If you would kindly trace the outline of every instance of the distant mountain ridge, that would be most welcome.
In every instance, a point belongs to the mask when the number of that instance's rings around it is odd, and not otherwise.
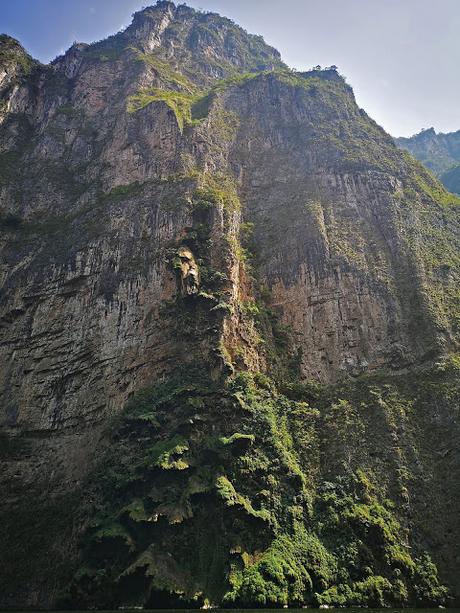
[[[408,151],[413,155],[435,174],[450,192],[460,193],[460,130],[449,133],[436,133],[435,129],[431,127],[411,137],[406,137],[394,138],[397,146]]]

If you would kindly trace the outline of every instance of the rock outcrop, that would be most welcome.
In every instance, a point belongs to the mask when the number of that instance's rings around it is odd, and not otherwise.
[[[0,347],[2,410],[1,514],[8,531],[4,544],[1,606],[152,606],[225,602],[234,606],[297,604],[438,605],[448,593],[438,580],[435,561],[452,596],[458,598],[458,475],[458,368],[460,255],[459,202],[357,107],[351,88],[334,69],[295,73],[284,66],[277,51],[224,18],[163,1],[136,14],[127,30],[93,45],[76,44],[47,67],[35,62],[9,37],[0,37],[0,196],[1,250]]]

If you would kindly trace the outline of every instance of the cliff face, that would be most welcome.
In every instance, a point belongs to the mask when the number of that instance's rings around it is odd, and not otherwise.
[[[235,35],[226,32],[227,22],[219,29],[223,48],[209,51],[209,42],[199,37],[213,35],[213,17],[200,18],[190,10],[166,4],[136,15],[132,27],[114,40],[91,47],[76,45],[49,67],[37,67],[27,80],[20,77],[5,95],[9,112],[2,125],[2,219],[3,223],[2,364],[2,385],[6,392],[7,424],[32,430],[76,432],[75,442],[83,461],[97,436],[97,424],[122,406],[132,391],[170,371],[177,362],[195,361],[186,342],[172,336],[160,307],[177,293],[168,251],[193,224],[193,213],[189,204],[195,185],[195,164],[205,166],[209,148],[204,136],[206,127],[184,137],[175,115],[164,101],[153,103],[139,113],[127,113],[128,99],[146,87],[179,86],[196,89],[186,77],[178,74],[158,56],[145,54],[162,43],[161,53],[171,49],[176,36],[188,42],[177,52],[180,59],[186,50],[198,67],[210,57],[222,62],[214,71],[223,77],[231,67],[248,68],[235,45],[242,33],[232,25]],[[264,46],[268,64],[258,64],[252,55],[250,64],[264,69],[279,61],[277,53]],[[222,213],[216,212],[214,240],[217,252]],[[68,467],[78,477],[80,463],[71,461]],[[261,44],[244,35],[247,48]],[[169,27],[174,12],[176,30]],[[61,452],[68,455],[67,441]]]
[[[128,30],[94,45],[77,44],[47,67],[37,64],[11,38],[0,38],[1,363],[2,419],[2,519],[9,532],[4,538],[2,605],[152,606],[225,602],[229,604],[440,604],[446,599],[434,561],[454,597],[458,592],[458,487],[458,359],[451,356],[458,348],[459,203],[356,106],[352,90],[334,70],[294,73],[285,68],[275,50],[221,17],[161,2],[136,14]]]

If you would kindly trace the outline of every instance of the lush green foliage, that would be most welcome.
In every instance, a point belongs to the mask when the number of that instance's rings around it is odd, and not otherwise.
[[[175,86],[184,90],[191,95],[197,91],[197,87],[185,76],[172,68],[171,64],[161,58],[158,54],[152,53],[143,53],[135,49],[133,49],[137,61],[143,62],[155,69],[161,80],[168,86]]]
[[[14,39],[4,34],[0,34],[0,66],[4,66],[6,67],[11,64],[16,64],[21,68],[22,75],[27,76],[31,73],[35,63],[31,56],[27,54],[18,42]]]
[[[409,533],[404,520],[405,474],[410,470],[403,455],[395,473],[402,480],[393,485],[379,473],[389,468],[369,456],[371,441],[366,429],[382,427],[383,446],[394,414],[400,422],[410,418],[413,402],[407,398],[405,384],[368,379],[336,387],[286,386],[288,396],[307,399],[319,408],[312,409],[306,400],[290,399],[278,391],[269,377],[241,372],[224,381],[212,382],[190,372],[189,377],[174,380],[136,395],[118,421],[105,459],[92,479],[90,517],[84,543],[84,561],[68,592],[74,605],[150,604],[157,601],[192,606],[209,601],[234,606],[274,606],[312,604],[374,606],[432,605],[444,603],[448,592],[438,581],[436,566],[425,552],[409,548]],[[443,365],[437,374],[430,375],[433,387],[447,397],[455,389]]]
[[[154,55],[150,56],[145,54],[137,57],[155,67],[166,86],[160,88],[156,87],[143,89],[128,99],[127,112],[133,113],[142,109],[154,102],[164,102],[174,113],[181,132],[188,125],[197,125],[207,116],[213,97],[218,93],[224,91],[229,87],[242,85],[259,75],[258,73],[239,74],[217,81],[208,90],[198,90],[187,78],[173,70],[167,63],[157,59]],[[179,89],[170,89],[171,86]]]
[[[195,191],[193,195],[193,206],[196,208],[203,208],[205,209],[220,205],[231,211],[239,210],[241,206],[234,181],[229,177],[225,175],[211,175],[204,172],[199,178],[199,186]]]

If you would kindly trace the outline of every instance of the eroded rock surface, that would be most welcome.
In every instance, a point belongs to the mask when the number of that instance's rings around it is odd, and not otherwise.
[[[458,473],[458,451],[442,444],[442,455],[429,455],[431,431],[437,444],[458,432],[457,371],[451,377],[452,391],[442,390],[444,401],[434,407],[417,390],[389,393],[393,379],[442,365],[448,353],[458,349],[459,204],[417,162],[396,149],[391,138],[356,106],[352,90],[334,69],[295,74],[284,67],[278,52],[225,19],[164,1],[137,13],[127,30],[95,45],[76,44],[47,67],[33,61],[13,39],[0,37],[0,211],[1,219],[0,376],[3,457],[1,475],[2,511],[30,525],[27,513],[31,499],[48,502],[89,487],[86,479],[104,458],[116,429],[114,423],[134,394],[179,375],[186,381],[197,371],[222,392],[193,392],[186,404],[160,406],[169,425],[148,436],[175,441],[155,459],[154,471],[208,469],[188,482],[187,496],[216,495],[223,505],[250,517],[249,533],[261,533],[246,549],[240,537],[225,542],[229,557],[220,559],[218,589],[209,589],[210,574],[200,566],[199,577],[174,555],[175,535],[158,558],[152,537],[139,559],[118,570],[125,578],[145,567],[153,577],[169,550],[171,569],[156,582],[175,597],[221,601],[225,594],[237,606],[263,603],[238,579],[241,568],[256,564],[260,550],[271,551],[270,536],[307,516],[312,531],[314,499],[326,480],[350,483],[371,505],[387,498],[400,503],[406,546],[433,554],[454,594],[459,584],[448,570],[459,562],[450,544],[457,537],[455,477]],[[367,386],[363,398],[344,389],[356,406],[367,406],[384,420],[375,431],[367,413],[363,420],[367,443],[363,457],[353,456],[356,441],[328,430],[328,403],[336,391],[318,397],[297,387],[312,381],[326,386],[350,377],[378,377],[383,371],[390,382]],[[343,592],[331,596],[336,574],[328,557],[331,576],[311,579],[327,604],[440,604],[442,590],[426,600],[413,594],[412,559],[398,560],[394,550],[387,570],[372,568],[377,584],[357,576],[357,593],[382,593],[381,599],[354,601]],[[6,606],[53,606],[67,579],[48,573],[43,581],[32,556],[29,587],[14,584],[16,573],[10,558],[1,603]],[[80,559],[78,543],[91,515],[80,497],[74,507],[51,519],[73,565]],[[150,515],[131,510],[140,522],[164,521],[189,535],[198,510],[187,498],[177,505],[158,494]],[[277,483],[245,482],[247,472],[233,472],[238,457],[259,445],[269,450],[266,463],[253,458],[250,470],[281,471]],[[305,409],[289,402],[317,402],[326,418],[317,424],[314,412],[304,417],[312,429],[311,465],[297,412]],[[287,395],[284,401],[264,379],[230,393],[222,381],[242,374],[266,373]],[[234,444],[211,485],[208,457],[217,454],[217,432]],[[254,423],[255,442],[241,407],[250,412],[258,393],[261,407],[278,407]],[[444,482],[446,511],[441,518],[422,511]],[[283,503],[266,501],[270,489],[288,492],[290,519],[280,515]],[[301,604],[315,598],[313,588],[300,599],[297,593],[264,604]],[[329,444],[338,439],[344,459],[339,470],[328,456]],[[32,532],[53,545],[57,564],[63,551],[41,525]],[[125,604],[109,581],[102,592],[112,595],[101,606]],[[75,602],[92,607],[95,602],[79,583]],[[263,439],[276,420],[283,440]],[[230,472],[246,492],[243,497],[226,481]],[[391,549],[397,530],[393,522],[384,535]],[[388,448],[372,452],[372,439],[388,441]],[[187,415],[187,426],[174,422],[175,410]],[[398,562],[407,573],[401,588],[397,574]],[[309,496],[290,491],[308,483]],[[409,410],[414,402],[420,409],[420,423]],[[212,499],[202,516],[215,516]],[[392,464],[388,480],[379,462]],[[243,439],[230,430],[238,424],[244,429]],[[231,588],[221,586],[222,577],[233,578]],[[378,402],[375,389],[386,389]],[[191,443],[181,439],[190,429]],[[359,470],[373,473],[370,482]]]

